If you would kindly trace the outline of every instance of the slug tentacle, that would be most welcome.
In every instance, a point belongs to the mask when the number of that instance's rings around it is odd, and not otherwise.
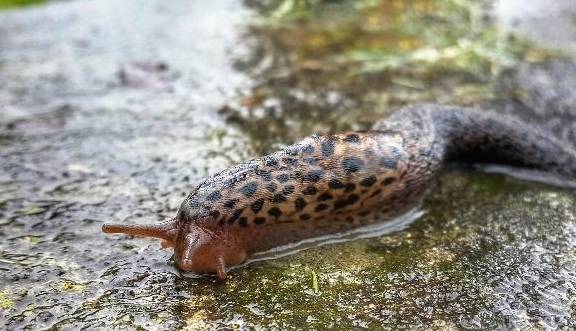
[[[105,233],[121,233],[131,235],[150,237],[162,239],[167,242],[173,242],[177,234],[177,221],[174,219],[157,224],[146,224],[142,225],[134,224],[104,224],[101,230]]]

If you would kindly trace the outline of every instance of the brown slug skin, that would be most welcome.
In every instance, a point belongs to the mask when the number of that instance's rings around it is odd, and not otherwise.
[[[421,198],[443,166],[451,162],[464,163],[492,163],[548,171],[567,178],[573,177],[576,172],[576,154],[571,148],[534,127],[509,117],[446,106],[427,104],[405,108],[375,125],[371,131],[344,133],[310,137],[271,155],[234,166],[207,179],[186,198],[174,219],[157,225],[103,225],[103,232],[148,236],[163,239],[163,247],[173,247],[178,265],[182,270],[203,273],[215,273],[225,279],[227,267],[242,263],[250,254],[312,237],[342,232],[368,224],[389,220],[411,209]]]

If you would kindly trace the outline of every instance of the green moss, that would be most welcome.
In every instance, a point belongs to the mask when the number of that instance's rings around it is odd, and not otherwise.
[[[10,291],[6,289],[1,291],[0,292],[0,309],[7,309],[5,310],[12,308],[14,305],[14,303],[11,297]]]
[[[0,9],[7,8],[12,8],[28,6],[41,4],[46,2],[46,0],[0,0]]]

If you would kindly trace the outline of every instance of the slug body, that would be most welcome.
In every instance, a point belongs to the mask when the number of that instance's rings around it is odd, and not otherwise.
[[[176,261],[182,270],[203,273],[216,273],[221,279],[226,277],[226,267],[242,263],[250,254],[316,236],[343,232],[361,226],[394,218],[412,208],[421,198],[443,166],[451,162],[499,164],[547,171],[569,179],[576,174],[576,153],[569,147],[534,127],[508,117],[451,107],[427,104],[406,108],[375,124],[372,130],[310,137],[279,152],[229,168],[205,180],[184,200],[174,220],[154,225],[103,225],[103,232],[149,236],[163,239],[163,247],[174,247]]]

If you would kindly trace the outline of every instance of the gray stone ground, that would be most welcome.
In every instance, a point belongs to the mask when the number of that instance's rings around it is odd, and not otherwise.
[[[103,222],[151,223],[172,216],[184,196],[206,175],[275,147],[286,135],[293,140],[315,131],[362,127],[361,120],[379,113],[343,115],[355,106],[354,100],[329,89],[307,96],[273,101],[268,105],[273,115],[252,123],[253,114],[238,112],[227,104],[261,82],[255,79],[261,67],[239,60],[259,56],[244,38],[259,39],[246,28],[257,12],[236,1],[96,1],[57,2],[44,7],[0,13],[0,322],[6,329],[59,329],[102,328],[157,329],[222,327],[307,328],[419,328],[423,329],[498,328],[576,328],[576,194],[545,185],[522,182],[504,176],[452,170],[441,177],[420,208],[425,214],[408,226],[384,236],[313,248],[287,257],[254,263],[234,271],[226,283],[217,283],[211,278],[185,278],[170,264],[170,252],[159,250],[159,243],[144,239],[104,235],[99,231]],[[522,66],[502,79],[502,90],[514,91],[514,96],[493,103],[501,110],[519,111],[572,140],[569,109],[575,109],[573,63],[561,61],[542,66]],[[275,103],[304,103],[316,105],[297,114],[274,110]],[[566,111],[561,122],[540,111],[544,103],[557,115]],[[319,118],[343,117],[347,124],[334,120],[315,125]]]

